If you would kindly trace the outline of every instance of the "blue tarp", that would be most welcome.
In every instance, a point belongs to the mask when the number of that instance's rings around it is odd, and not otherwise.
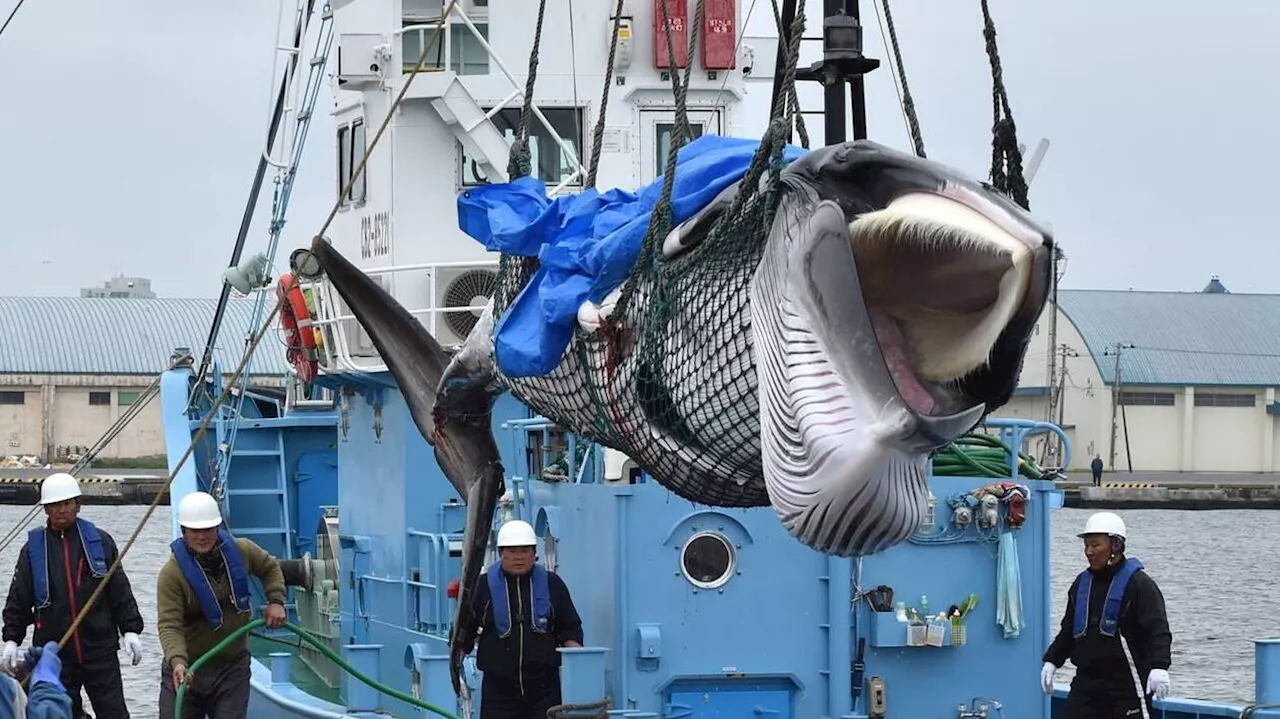
[[[492,251],[539,258],[540,266],[525,289],[501,318],[496,319],[495,354],[499,368],[510,377],[545,375],[557,365],[571,339],[578,309],[587,300],[597,303],[624,282],[640,251],[653,208],[662,193],[662,176],[635,193],[615,188],[602,193],[593,188],[551,200],[542,181],[528,176],[508,183],[482,186],[462,193],[458,200],[458,227]],[[708,204],[727,187],[744,176],[760,141],[705,134],[679,150],[671,203],[674,223],[683,222]],[[788,145],[783,152],[785,163],[802,156],[804,149]]]

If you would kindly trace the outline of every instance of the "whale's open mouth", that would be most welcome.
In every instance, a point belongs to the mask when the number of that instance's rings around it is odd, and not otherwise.
[[[966,398],[956,397],[955,382],[986,364],[999,337],[1021,306],[1032,269],[1032,247],[973,206],[982,204],[928,191],[902,195],[883,209],[861,215],[848,226],[863,297],[885,364],[904,403],[922,415],[948,414],[960,409]]]

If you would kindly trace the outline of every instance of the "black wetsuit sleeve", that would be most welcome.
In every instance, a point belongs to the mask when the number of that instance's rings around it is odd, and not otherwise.
[[[1070,657],[1075,647],[1075,641],[1073,629],[1073,616],[1075,608],[1075,596],[1079,579],[1077,577],[1068,590],[1068,599],[1058,634],[1043,655],[1043,661],[1051,663],[1057,667],[1061,668]]]
[[[114,622],[120,634],[131,633],[140,634],[144,628],[144,621],[122,564],[111,576],[106,592]],[[108,567],[115,563],[119,555],[116,543],[110,535],[100,530],[100,534],[105,546]]]
[[[18,550],[18,563],[13,569],[13,581],[9,583],[9,595],[4,604],[4,631],[0,633],[4,641],[20,645],[27,636],[27,628],[36,622],[36,590],[31,585],[31,561],[27,554],[27,544],[22,544],[22,550]]]
[[[584,643],[584,635],[582,621],[573,602],[571,594],[567,586],[561,578],[555,574],[550,575],[553,609],[553,615],[555,619],[555,629],[558,646],[564,646],[566,642],[573,641],[580,645]]]
[[[1135,597],[1133,607],[1134,617],[1145,639],[1144,657],[1150,668],[1168,670],[1171,664],[1171,655],[1172,633],[1167,619],[1166,606],[1162,593],[1155,581],[1143,573],[1138,573],[1142,580],[1134,582]]]
[[[28,549],[25,543],[20,550],[3,613],[3,629],[0,635],[3,641],[12,641],[19,645],[24,641],[28,626],[34,623],[34,594]]]

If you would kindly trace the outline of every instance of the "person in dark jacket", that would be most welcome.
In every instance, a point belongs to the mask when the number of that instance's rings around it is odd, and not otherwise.
[[[471,605],[479,632],[477,666],[483,673],[481,693],[480,719],[546,719],[548,709],[561,704],[559,647],[581,647],[583,639],[582,623],[574,605],[568,588],[559,576],[536,562],[536,533],[527,522],[512,519],[500,528],[497,540],[500,561],[478,578]],[[474,636],[465,639],[463,646],[469,651],[477,640]]]
[[[1111,511],[1091,514],[1081,536],[1089,566],[1072,582],[1060,631],[1043,656],[1041,683],[1046,695],[1052,691],[1054,673],[1069,657],[1076,669],[1062,719],[1110,719],[1130,717],[1152,719],[1155,715],[1152,698],[1165,698],[1170,691],[1171,634],[1162,593],[1137,558],[1125,558],[1126,529],[1122,519]]]
[[[3,612],[3,651],[0,658],[11,670],[19,663],[18,646],[25,638],[27,627],[34,624],[32,646],[60,641],[119,555],[112,536],[79,516],[81,490],[72,475],[57,472],[45,479],[41,487],[41,502],[47,516],[47,525],[30,530],[26,544],[21,549]],[[97,719],[129,719],[117,651],[123,643],[135,666],[141,659],[142,647],[139,636],[145,626],[123,566],[111,576],[108,586],[90,609],[62,651],[60,679],[72,699],[74,716],[84,716],[81,687],[88,693]]]
[[[1091,470],[1093,481],[1093,486],[1100,486],[1104,465],[1100,455],[1095,454],[1095,456],[1091,462]]]

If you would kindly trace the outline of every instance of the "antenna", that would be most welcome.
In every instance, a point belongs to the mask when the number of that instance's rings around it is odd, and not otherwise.
[[[1049,138],[1042,138],[1037,144],[1036,149],[1028,159],[1024,173],[1024,178],[1027,185],[1031,185],[1048,150],[1049,146]],[[1019,143],[1019,153],[1026,157],[1026,145],[1023,143]]]

